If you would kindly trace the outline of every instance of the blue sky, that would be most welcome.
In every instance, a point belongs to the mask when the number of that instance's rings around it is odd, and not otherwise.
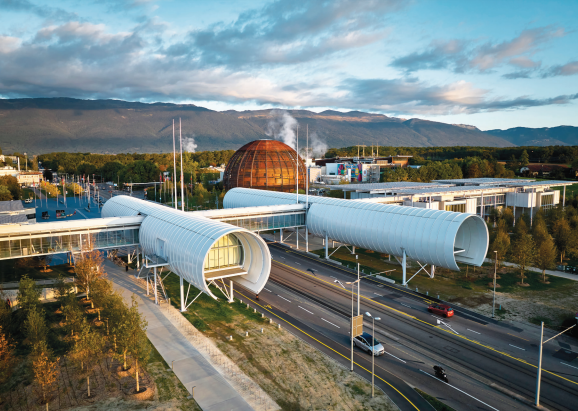
[[[472,124],[482,129],[578,125],[578,1],[473,1],[396,0],[270,1],[86,0],[80,1],[0,0],[0,98],[41,97],[112,98],[132,101],[190,103],[217,110],[267,109],[273,107],[309,109],[318,112],[326,109],[367,111],[405,118],[415,117],[450,123]]]

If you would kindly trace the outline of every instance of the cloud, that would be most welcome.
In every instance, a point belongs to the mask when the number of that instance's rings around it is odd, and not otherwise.
[[[578,61],[574,61],[563,65],[558,65],[550,67],[549,69],[542,74],[543,78],[549,77],[560,76],[568,76],[578,74]]]
[[[39,6],[27,0],[0,0],[0,10],[3,10],[15,12],[23,12],[32,13],[42,18],[59,21],[77,19],[79,18],[76,13],[72,13],[60,8],[45,6]]]
[[[398,79],[394,80],[372,79],[348,79],[342,83],[342,89],[348,93],[343,98],[357,107],[388,113],[403,114],[443,115],[465,113],[469,114],[487,111],[522,109],[533,107],[550,105],[567,104],[574,100],[578,99],[578,94],[562,95],[553,98],[535,99],[527,96],[523,96],[512,99],[496,98],[489,97],[490,91],[476,88],[470,83],[463,81],[441,86],[431,85],[421,82],[416,79]]]
[[[519,35],[512,39],[496,43],[486,42],[481,44],[473,39],[469,41],[456,39],[444,42],[438,41],[432,42],[428,48],[421,52],[415,52],[395,59],[390,65],[409,73],[424,69],[450,69],[457,73],[472,72],[487,73],[500,66],[511,66],[524,69],[538,69],[542,63],[531,59],[542,45],[567,34],[564,29],[547,26],[522,31]]]
[[[388,32],[383,23],[382,15],[401,9],[403,2],[398,0],[375,0],[359,2],[355,0],[319,1],[315,0],[295,1],[274,1],[261,8],[242,13],[237,20],[229,24],[223,23],[214,24],[207,28],[191,32],[189,38],[191,53],[204,64],[231,67],[243,67],[282,64],[293,64],[320,59],[331,54],[372,44],[384,38]]]
[[[7,53],[17,49],[20,45],[21,44],[21,40],[19,38],[7,36],[0,36],[0,53]]]
[[[532,70],[521,70],[517,71],[508,73],[502,75],[503,78],[510,79],[518,79],[525,78],[523,79],[531,78],[531,76],[533,72]]]

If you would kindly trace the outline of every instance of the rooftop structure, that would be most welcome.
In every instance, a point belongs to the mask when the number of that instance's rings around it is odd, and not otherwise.
[[[13,200],[9,201],[0,201],[0,225],[9,224],[24,224],[35,223],[36,221],[35,209],[26,209],[22,206],[22,202],[19,200]]]
[[[296,176],[298,176],[298,185],[301,189],[305,189],[306,169],[305,165],[301,158],[297,159],[297,155],[294,149],[277,140],[256,140],[243,146],[232,156],[227,165],[223,177],[224,186],[227,190],[237,187],[242,187],[276,191],[295,192],[297,185]]]

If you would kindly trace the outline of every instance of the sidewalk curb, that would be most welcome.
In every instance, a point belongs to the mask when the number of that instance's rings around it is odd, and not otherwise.
[[[551,410],[541,405],[537,406],[534,403],[523,396],[513,392],[494,383],[491,383],[489,386],[500,392],[525,404],[534,408],[545,411],[549,411]]]

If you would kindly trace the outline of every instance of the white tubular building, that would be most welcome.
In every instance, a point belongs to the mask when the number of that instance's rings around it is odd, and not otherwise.
[[[110,217],[144,215],[139,234],[139,242],[150,266],[168,265],[173,272],[183,279],[214,298],[217,297],[209,290],[209,284],[213,281],[229,279],[231,287],[230,300],[232,296],[232,280],[258,295],[267,282],[270,273],[271,259],[269,250],[264,240],[257,235],[245,229],[174,209],[154,203],[125,196],[117,196],[107,201],[102,210],[102,217]],[[181,300],[184,304],[183,291],[181,287]]]
[[[329,239],[348,244],[402,257],[409,257],[418,261],[460,271],[457,262],[478,266],[482,264],[487,251],[489,235],[485,222],[478,216],[471,214],[363,202],[322,197],[309,197],[310,206],[307,215],[307,228],[314,235],[326,238],[326,247]],[[297,203],[295,194],[238,188],[234,188],[227,193],[224,200],[225,207],[247,207],[262,204],[286,204]],[[305,195],[299,195],[299,203],[307,202]]]

